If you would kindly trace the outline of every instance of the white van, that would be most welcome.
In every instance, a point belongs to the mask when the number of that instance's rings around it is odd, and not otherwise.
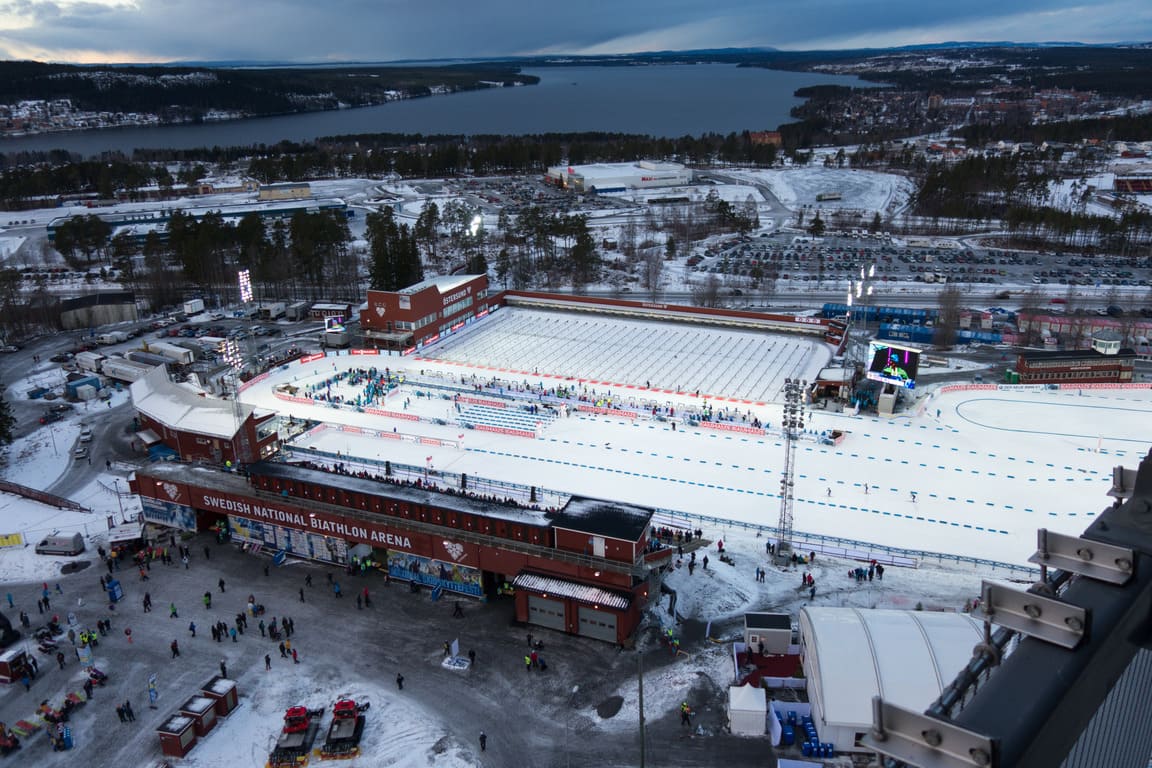
[[[82,553],[85,549],[84,537],[79,533],[72,534],[60,534],[49,536],[36,545],[35,550],[36,554],[73,556]]]

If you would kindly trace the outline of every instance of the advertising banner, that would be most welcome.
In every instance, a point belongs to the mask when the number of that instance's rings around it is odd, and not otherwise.
[[[23,546],[24,542],[23,537],[21,533],[12,533],[8,534],[0,534],[0,548],[17,547]]]
[[[389,550],[387,556],[388,570],[390,577],[405,580],[410,580],[433,588],[439,587],[447,591],[475,596],[482,596],[481,574],[479,570],[461,565],[402,552]]]
[[[195,512],[191,507],[173,502],[165,502],[147,497],[140,496],[143,512],[143,516],[146,521],[182,530],[196,531],[196,517]]]

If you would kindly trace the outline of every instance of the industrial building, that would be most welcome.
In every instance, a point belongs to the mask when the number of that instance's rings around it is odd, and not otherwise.
[[[588,193],[612,193],[635,189],[681,186],[692,183],[693,173],[682,164],[669,162],[640,161],[633,163],[603,163],[574,166],[558,166],[547,169],[545,182],[567,189]]]

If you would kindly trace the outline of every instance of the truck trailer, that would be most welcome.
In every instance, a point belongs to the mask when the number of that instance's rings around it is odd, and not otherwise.
[[[99,373],[103,362],[107,359],[106,356],[96,352],[86,351],[75,354],[74,361],[79,369],[93,373]]]
[[[159,342],[152,342],[148,344],[148,351],[162,356],[172,362],[181,365],[191,365],[195,360],[195,355],[192,350],[172,344],[158,341]]]
[[[142,378],[155,367],[117,357],[106,359],[103,365],[101,371],[106,377],[130,383],[134,382]]]
[[[261,310],[261,315],[263,319],[272,320],[276,320],[285,317],[287,309],[286,305],[281,302],[275,302],[263,306]]]
[[[189,316],[201,313],[205,310],[205,304],[203,299],[192,299],[183,303],[183,312]]]

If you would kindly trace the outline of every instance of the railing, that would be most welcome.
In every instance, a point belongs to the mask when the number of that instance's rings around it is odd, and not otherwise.
[[[943,563],[970,564],[975,567],[1003,569],[1031,579],[1039,574],[1039,568],[975,557],[896,547],[834,536],[800,531],[794,531],[792,537],[794,546],[801,541],[812,550],[833,554],[832,548],[846,548],[861,549],[873,554],[871,558],[896,566],[917,567],[919,563],[928,560]],[[759,531],[770,541],[779,535],[777,526],[751,523],[668,509],[659,509],[653,520],[654,524],[665,523],[678,526],[693,521],[708,525]],[[824,550],[816,550],[816,546],[822,546]],[[878,553],[883,553],[883,557],[876,557]]]
[[[62,509],[68,509],[77,511],[90,512],[91,510],[71,500],[19,484],[6,481],[0,481],[0,492],[6,492],[11,493]]]
[[[461,474],[383,460],[348,456],[312,448],[293,447],[280,454],[280,460],[284,461],[289,456],[293,458],[298,457],[328,466],[338,463],[350,468],[361,467],[373,470],[383,477],[390,470],[390,477],[399,480],[418,480],[433,490],[448,488],[461,489]],[[560,492],[527,485],[468,475],[465,490],[479,494],[489,494],[521,500],[525,505],[536,505],[542,508],[562,508],[572,495]]]

